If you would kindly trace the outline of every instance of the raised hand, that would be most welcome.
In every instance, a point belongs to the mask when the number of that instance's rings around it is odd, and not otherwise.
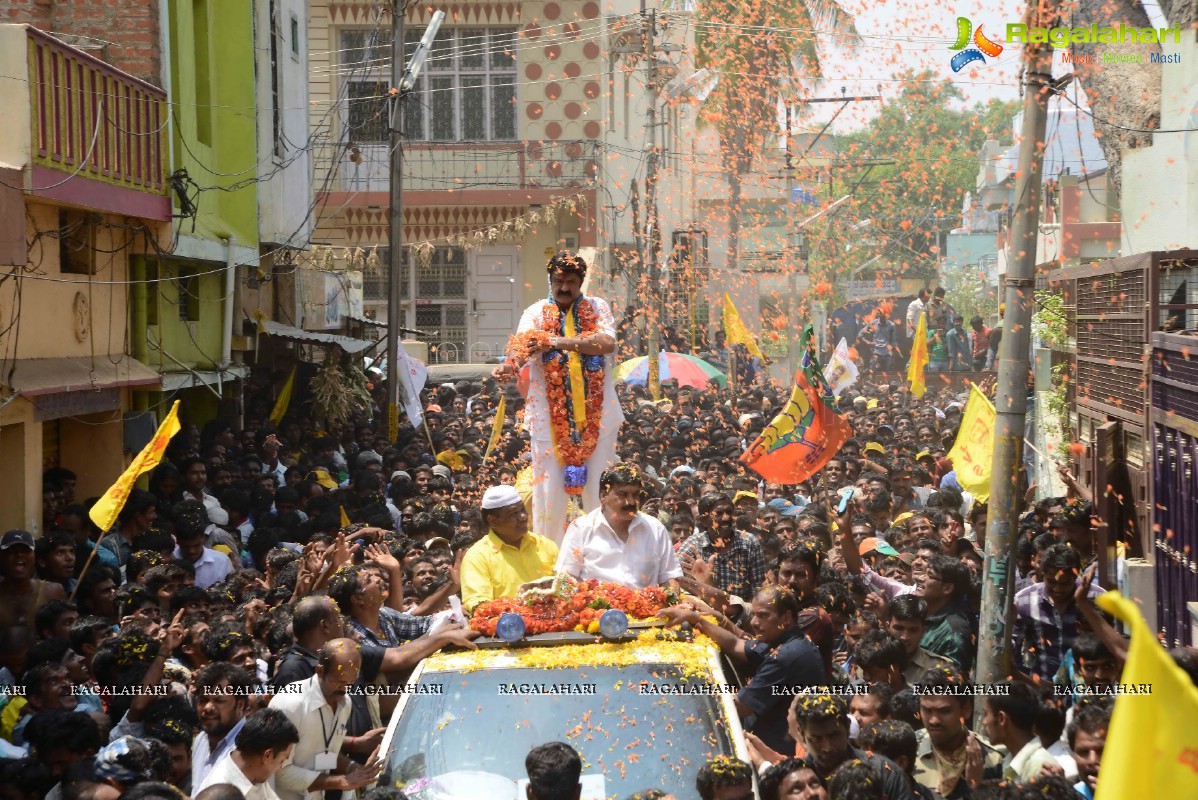
[[[400,564],[387,547],[380,543],[368,545],[364,552],[367,560],[374,562],[389,572],[393,572],[399,570]]]

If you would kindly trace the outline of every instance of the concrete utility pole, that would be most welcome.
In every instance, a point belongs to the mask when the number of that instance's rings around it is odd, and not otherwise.
[[[404,97],[413,88],[445,15],[443,11],[434,12],[409,64],[405,68],[404,51],[404,18],[407,10],[403,0],[393,0],[393,16],[391,61],[390,158],[390,208],[387,355],[388,361],[388,436],[393,443],[398,435],[398,412],[401,390],[399,349],[401,333],[405,332],[420,336],[420,332],[409,327],[400,327],[399,320],[403,291],[401,266],[403,259],[402,176],[402,106]],[[415,258],[410,258],[409,281],[413,325],[415,321],[417,280]]]
[[[648,329],[648,373],[647,380],[652,399],[656,402],[661,397],[659,361],[660,333],[663,322],[663,306],[660,288],[660,262],[661,240],[658,214],[657,187],[658,152],[657,143],[657,106],[658,102],[656,40],[656,10],[649,10],[643,23],[646,29],[644,50],[646,62],[648,105],[645,136],[649,151],[646,165],[647,223],[647,253],[645,257],[649,285],[647,289],[646,322]]]
[[[1053,90],[1051,59],[1053,50],[1046,44],[1025,44],[1026,69],[1023,118],[1015,188],[1016,206],[1010,237],[1010,254],[1005,284],[1005,322],[999,353],[993,456],[976,676],[978,683],[992,683],[1005,679],[1010,671],[1013,603],[1014,547],[1023,497],[1017,484],[1024,440],[1031,321],[1034,292],[1037,243],[1048,100]],[[1031,22],[1037,27],[1053,28],[1057,15],[1056,0],[1048,0],[1040,7],[1033,5]]]
[[[805,246],[805,236],[796,229],[792,221],[793,217],[788,206],[794,202],[795,177],[792,153],[792,112],[789,102],[786,109],[785,148],[786,190],[788,239],[787,256],[786,260],[788,276],[788,309],[789,313],[787,343],[788,375],[792,381],[799,368],[799,357],[797,339],[799,324],[797,317],[797,278],[800,267],[800,260],[806,261]]]
[[[390,121],[389,208],[389,263],[387,350],[388,376],[387,399],[388,439],[394,443],[398,436],[398,411],[401,401],[400,360],[400,312],[404,288],[401,283],[403,248],[402,183],[402,98],[399,92],[405,67],[404,50],[404,26],[407,0],[392,0],[391,87],[395,93],[391,97]],[[416,327],[414,314],[409,326]]]
[[[792,154],[792,109],[788,102],[786,111],[785,166],[787,184],[786,197],[787,211],[786,216],[788,232],[787,263],[790,319],[788,329],[787,347],[789,375],[793,378],[799,367],[799,354],[797,348],[797,333],[800,324],[795,316],[799,262],[803,263],[803,274],[808,272],[809,252],[806,243],[806,236],[801,231],[806,225],[837,207],[851,196],[853,191],[819,213],[796,226],[790,221],[794,218],[789,209],[790,204],[794,203],[795,171]],[[803,154],[810,152],[843,110],[852,102],[882,100],[881,95],[848,97],[842,87],[842,97],[806,98],[803,103],[840,103],[840,106],[807,145]],[[822,307],[813,306],[809,313],[809,321],[815,322],[817,350],[822,352],[824,344],[824,329]]]

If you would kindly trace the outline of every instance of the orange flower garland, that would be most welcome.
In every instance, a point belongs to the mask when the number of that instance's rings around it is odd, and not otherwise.
[[[554,355],[543,362],[552,434],[558,459],[566,469],[567,476],[565,491],[569,494],[581,494],[586,480],[571,480],[571,476],[584,466],[595,450],[599,439],[603,407],[605,374],[602,356],[583,357],[586,400],[586,420],[575,441],[571,431],[571,406],[567,392],[569,378],[567,360]],[[593,304],[581,298],[575,305],[578,323],[578,335],[585,336],[599,330]],[[545,306],[540,327],[551,335],[563,336],[563,317],[557,306],[551,302]],[[587,368],[587,360],[600,366]]]
[[[538,352],[549,346],[552,334],[544,330],[538,329],[532,329],[527,331],[516,333],[509,338],[507,345],[507,353],[522,362],[529,361],[534,351]]]
[[[666,590],[659,587],[649,587],[638,590],[619,585],[591,580],[579,583],[573,595],[567,598],[552,596],[538,599],[524,605],[512,598],[501,598],[483,603],[476,608],[470,623],[472,628],[493,637],[498,619],[503,613],[517,613],[524,619],[528,635],[540,633],[589,629],[591,623],[596,623],[603,611],[612,608],[620,609],[633,619],[650,619],[670,604]]]

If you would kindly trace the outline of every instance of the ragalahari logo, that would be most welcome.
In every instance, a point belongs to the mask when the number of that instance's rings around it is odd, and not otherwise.
[[[959,51],[950,59],[950,66],[954,72],[959,72],[967,65],[978,60],[985,64],[985,55],[994,58],[1001,54],[1004,49],[1002,45],[987,38],[983,34],[981,24],[973,31],[971,20],[964,17],[957,17],[957,24],[958,29],[956,42],[951,46],[951,50]],[[975,47],[968,47],[972,43]]]

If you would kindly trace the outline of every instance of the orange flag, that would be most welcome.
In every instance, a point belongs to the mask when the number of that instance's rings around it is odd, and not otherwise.
[[[852,435],[852,431],[844,420],[822,400],[818,392],[800,370],[788,403],[739,459],[769,482],[784,485],[793,485],[805,480],[822,468]]]

